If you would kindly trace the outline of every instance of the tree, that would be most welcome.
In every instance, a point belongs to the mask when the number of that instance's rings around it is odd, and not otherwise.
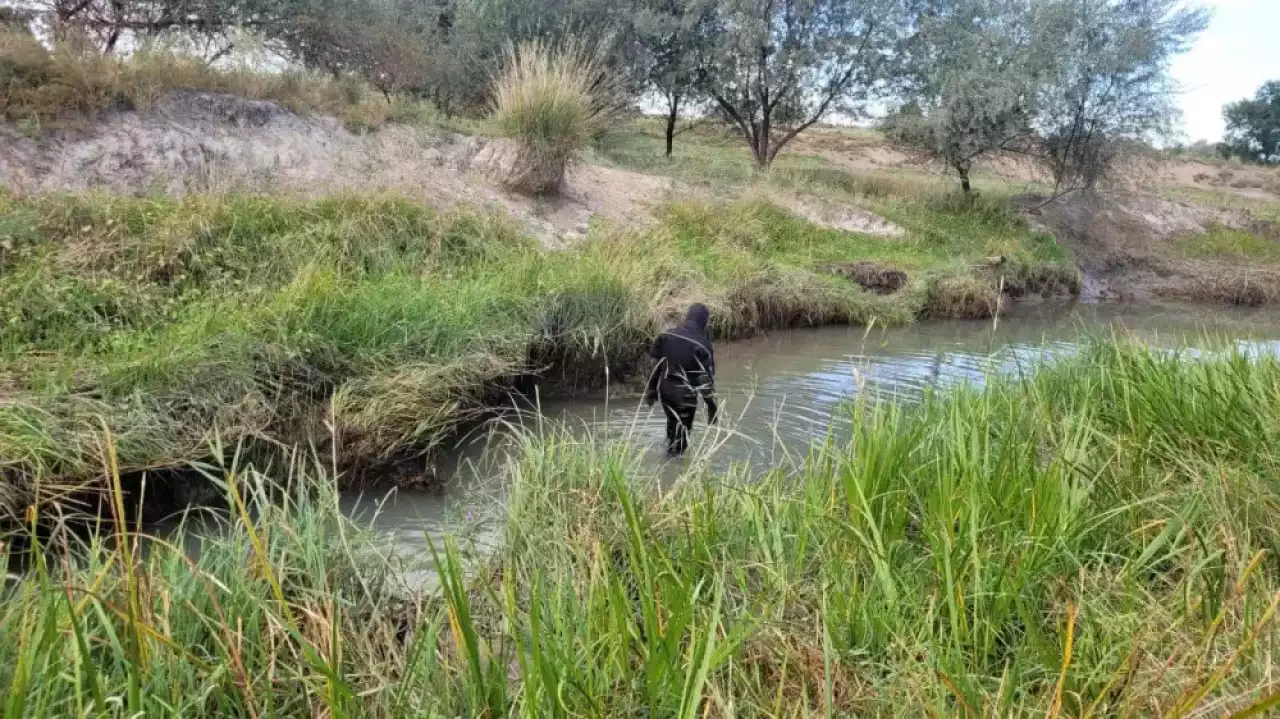
[[[749,145],[759,168],[769,167],[781,149],[803,131],[837,109],[851,115],[862,112],[861,102],[878,86],[895,55],[903,28],[903,0],[721,0],[711,21],[708,40],[699,57],[699,86],[727,121],[737,128]]]
[[[1266,164],[1280,164],[1280,81],[1271,81],[1261,87],[1253,99],[1246,99],[1226,105],[1223,112],[1226,123],[1226,134],[1223,148],[1232,155],[1244,160]]]
[[[1171,58],[1187,49],[1192,39],[1207,27],[1208,14],[1201,8],[1176,0],[1050,0],[1037,9],[1035,51],[1054,58],[1050,71],[1038,83],[1035,127],[1041,139],[1039,150],[1060,191],[1094,188],[1109,172],[1122,148],[1129,144],[1146,142],[1170,134],[1177,111],[1172,102],[1176,89],[1168,71]]]
[[[278,22],[285,0],[36,0],[31,6],[57,36],[80,34],[92,39],[105,54],[115,51],[122,41],[129,40],[135,44],[167,35],[199,36],[203,38],[225,38],[235,28],[260,28]]]
[[[638,0],[633,24],[635,38],[640,47],[640,57],[645,69],[644,74],[651,88],[663,98],[666,112],[665,141],[665,156],[671,157],[680,113],[695,98],[700,50],[708,38],[713,15],[712,0]]]
[[[606,46],[610,69],[624,77],[628,92],[635,93],[643,84],[633,48],[627,37],[633,1],[592,0],[435,0],[447,9],[447,24],[443,24],[438,43],[431,52],[433,85],[430,93],[437,104],[450,108],[479,110],[489,105],[490,80],[501,72],[507,59],[506,49],[532,40],[558,46],[570,41],[593,47]]]
[[[285,54],[308,67],[324,70],[336,76],[351,72],[364,78],[390,100],[392,94],[426,86],[430,70],[429,49],[439,41],[435,33],[439,7],[423,3],[407,3],[394,0],[292,0],[279,21],[263,31],[267,36],[282,45]]]
[[[890,137],[926,152],[957,173],[963,193],[971,193],[970,173],[975,161],[987,154],[1003,150],[1023,149],[1032,135],[1031,123],[1036,82],[1046,62],[1033,45],[1032,10],[1026,0],[934,0],[926,3],[915,21],[915,32],[907,44],[904,85],[914,100],[907,110],[894,115],[888,127]]]

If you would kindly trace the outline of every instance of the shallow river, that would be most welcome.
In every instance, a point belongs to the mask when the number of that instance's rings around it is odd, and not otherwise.
[[[927,322],[894,329],[835,328],[774,333],[761,339],[717,345],[717,391],[729,419],[720,430],[708,433],[701,410],[693,441],[703,443],[699,456],[716,468],[739,462],[764,467],[790,453],[803,452],[811,441],[840,430],[840,407],[861,391],[909,400],[927,387],[980,381],[989,371],[1024,372],[1045,358],[1072,352],[1087,335],[1116,330],[1162,345],[1201,344],[1207,334],[1219,340],[1243,343],[1261,351],[1280,351],[1280,313],[1263,310],[1231,310],[1179,307],[1056,304],[1024,307],[994,324],[990,321]],[[405,556],[425,556],[428,537],[451,532],[481,547],[492,542],[498,529],[502,489],[497,471],[502,459],[501,441],[477,434],[444,458],[440,470],[451,479],[438,490],[346,495],[343,502],[349,514],[385,536]],[[668,475],[675,476],[683,460],[666,461],[662,451],[664,419],[660,408],[645,408],[633,391],[623,395],[600,394],[568,401],[542,402],[541,417],[637,442]],[[529,426],[538,423],[537,413],[527,412],[523,421]]]

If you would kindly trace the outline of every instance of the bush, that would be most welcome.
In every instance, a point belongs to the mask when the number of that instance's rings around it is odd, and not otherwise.
[[[602,134],[624,111],[627,99],[619,81],[606,66],[599,52],[573,42],[556,49],[538,40],[508,48],[504,70],[495,78],[493,85],[493,116],[499,130],[517,141],[513,157],[500,164],[501,181],[512,189],[532,194],[555,192],[561,184],[567,167],[592,139]]]
[[[224,70],[211,67],[196,58],[151,47],[140,49],[127,58],[107,57],[83,42],[70,40],[47,50],[31,34],[0,28],[0,120],[20,122],[34,130],[93,117],[114,108],[146,109],[165,94],[178,90],[223,92],[251,99],[273,101],[299,114],[317,113],[339,117],[353,131],[369,130],[396,121],[425,122],[435,118],[432,109],[421,101],[390,95],[391,102],[376,94],[366,82],[351,74],[335,79],[308,72],[271,73],[239,69]]]

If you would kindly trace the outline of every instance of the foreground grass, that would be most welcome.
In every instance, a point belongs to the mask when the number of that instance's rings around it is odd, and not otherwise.
[[[154,716],[681,716],[1259,716],[1279,703],[1272,666],[1280,588],[1276,435],[1280,432],[1280,361],[1228,354],[1192,363],[1169,353],[1105,344],[1032,379],[926,397],[920,404],[856,406],[852,440],[815,446],[800,465],[726,476],[706,476],[695,458],[673,490],[661,492],[655,469],[636,449],[561,436],[529,438],[511,465],[505,544],[476,572],[465,572],[455,547],[438,548],[439,589],[406,601],[398,564],[341,518],[323,469],[294,469],[283,493],[253,470],[225,474],[231,504],[258,506],[258,521],[239,509],[194,560],[173,545],[157,544],[141,559],[125,538],[96,543],[60,563],[47,561],[0,597],[0,685],[6,692],[5,716],[121,713]]]
[[[33,482],[93,477],[102,465],[98,437],[104,425],[115,435],[122,472],[178,465],[209,456],[212,428],[230,445],[247,438],[327,444],[350,462],[372,462],[429,450],[489,403],[510,377],[550,368],[561,390],[602,382],[607,364],[617,377],[636,364],[653,332],[693,300],[712,305],[718,338],[742,337],[770,328],[832,324],[903,323],[923,314],[989,314],[997,306],[998,289],[1045,273],[1073,278],[1075,273],[1033,234],[1020,243],[1014,219],[966,207],[932,209],[966,232],[928,234],[892,241],[820,228],[762,200],[712,206],[686,201],[670,205],[656,226],[637,233],[602,227],[573,249],[552,252],[525,238],[502,216],[470,212],[438,213],[417,202],[390,196],[309,200],[259,196],[162,199],[86,195],[21,198],[0,195],[0,485],[20,509]],[[870,259],[890,260],[911,269],[911,283],[895,295],[876,295],[824,269],[827,265]],[[973,268],[988,249],[984,236],[1008,247],[1016,260],[998,269]]]

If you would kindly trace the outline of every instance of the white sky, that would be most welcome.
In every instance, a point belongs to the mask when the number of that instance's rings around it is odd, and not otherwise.
[[[1189,52],[1175,60],[1172,71],[1183,90],[1179,103],[1184,113],[1184,133],[1189,141],[1203,139],[1214,141],[1221,139],[1224,127],[1221,111],[1224,104],[1254,95],[1259,87],[1268,80],[1280,80],[1280,0],[1200,0],[1214,12],[1209,26]]]

